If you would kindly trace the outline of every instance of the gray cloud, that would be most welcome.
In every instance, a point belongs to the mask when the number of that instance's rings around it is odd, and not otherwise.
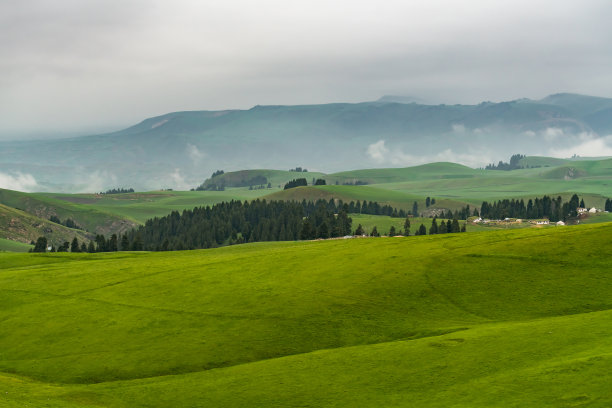
[[[199,2],[194,0],[148,1],[7,0],[0,3],[0,138],[35,132],[70,132],[132,124],[146,117],[175,110],[245,108],[258,104],[291,104],[373,100],[384,94],[409,94],[439,102],[462,103],[541,96],[562,91],[612,96],[612,31],[607,20],[612,13],[612,3],[602,0],[572,2],[515,0],[455,2],[450,0],[422,1],[312,1],[235,0]]]

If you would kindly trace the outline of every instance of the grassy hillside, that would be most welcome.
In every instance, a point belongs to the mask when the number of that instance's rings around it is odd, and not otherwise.
[[[356,201],[375,201],[381,204],[388,204],[395,208],[407,210],[412,210],[413,203],[416,201],[421,210],[425,211],[425,196],[412,194],[407,191],[395,191],[383,184],[374,186],[360,186],[336,185],[298,187],[270,194],[264,197],[270,200],[296,200],[294,201],[310,200],[314,201],[320,199],[328,200],[331,199],[340,199],[345,202]],[[447,208],[456,209],[465,206],[466,202],[438,197],[435,205],[430,208]]]
[[[100,405],[122,407],[151,406],[466,406],[609,406],[612,402],[608,390],[612,350],[612,276],[608,272],[612,223],[587,226],[419,237],[339,240],[298,243],[268,243],[209,250],[166,253],[74,254],[0,254],[0,319],[3,323],[0,350],[0,389],[8,406],[25,403],[63,407]]]
[[[314,172],[296,172],[279,170],[263,169],[252,169],[248,170],[244,170],[229,172],[207,179],[205,185],[210,184],[221,184],[227,187],[245,187],[254,186],[265,183],[258,182],[253,181],[264,178],[274,187],[279,188],[283,188],[284,184],[291,180],[298,178],[306,178],[310,184],[313,178],[319,178],[324,176],[324,173]]]
[[[347,182],[363,181],[372,184],[389,183],[393,182],[435,179],[451,179],[472,178],[478,173],[473,169],[456,163],[440,162],[423,165],[403,168],[368,169],[348,171],[331,174],[325,177],[329,184],[333,184],[337,181],[341,184]]]
[[[180,211],[196,207],[210,205],[225,201],[238,200],[252,200],[268,194],[272,191],[278,191],[278,188],[258,190],[248,190],[248,188],[231,188],[224,191],[156,191],[139,193],[102,195],[96,194],[47,194],[54,199],[70,203],[76,203],[83,207],[88,208],[106,214],[110,214],[127,219],[135,223],[143,223],[148,219],[167,215],[173,211]]]
[[[52,216],[57,216],[63,221],[70,217],[73,220],[82,228],[92,233],[108,234],[119,233],[131,229],[136,223],[110,212],[105,212],[84,204],[77,196],[72,197],[70,201],[59,200],[54,198],[52,194],[34,193],[29,194],[11,190],[0,189],[0,204],[24,211],[42,219],[47,220]]]
[[[29,244],[16,241],[3,238],[0,238],[0,251],[17,252],[28,252],[33,246]]]
[[[0,250],[23,252],[28,250],[30,241],[36,241],[38,237],[45,236],[49,242],[58,246],[66,241],[71,242],[74,237],[77,237],[79,241],[86,241],[93,239],[93,235],[84,231],[75,229],[71,229],[44,219],[39,218],[19,210],[0,204],[0,238],[6,240],[0,246]]]

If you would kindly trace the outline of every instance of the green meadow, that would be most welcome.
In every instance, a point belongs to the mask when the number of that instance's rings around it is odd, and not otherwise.
[[[612,223],[562,227],[414,237],[345,239],[307,242],[258,243],[207,250],[147,253],[51,254],[0,254],[0,406],[95,407],[242,406],[267,407],[307,406],[542,407],[610,407],[609,373],[612,368],[612,276],[610,269]]]
[[[34,246],[27,244],[7,239],[0,238],[0,251],[17,252],[26,252]]]

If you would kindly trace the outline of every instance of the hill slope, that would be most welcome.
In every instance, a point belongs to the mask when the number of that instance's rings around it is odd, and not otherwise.
[[[0,390],[6,390],[8,401],[52,402],[56,406],[101,405],[110,406],[245,406],[414,406],[468,405],[473,406],[569,406],[581,402],[604,407],[612,402],[607,391],[612,350],[612,277],[608,272],[612,224],[443,236],[245,245],[213,250],[164,253],[77,254],[30,255],[0,254],[4,269],[0,270],[0,316],[4,329],[0,341],[0,371],[13,374],[0,375]],[[36,383],[27,377],[56,384]]]
[[[44,220],[48,220],[52,216],[56,216],[62,221],[70,218],[81,228],[92,233],[104,234],[121,233],[130,229],[137,224],[134,221],[112,213],[101,211],[91,206],[87,205],[88,200],[83,200],[76,196],[71,197],[72,201],[60,200],[54,197],[50,194],[31,194],[10,190],[0,189],[0,204],[21,210]]]
[[[68,228],[62,225],[54,223],[48,220],[40,218],[16,209],[0,204],[0,238],[12,241],[16,243],[28,244],[32,241],[36,241],[38,237],[43,236],[47,238],[49,244],[53,244],[57,247],[67,241],[70,242],[76,237],[81,242],[90,240],[94,238],[92,234],[80,230]],[[24,246],[13,245],[9,245],[9,242],[4,242],[0,247],[6,250],[16,250],[19,252],[24,252]]]

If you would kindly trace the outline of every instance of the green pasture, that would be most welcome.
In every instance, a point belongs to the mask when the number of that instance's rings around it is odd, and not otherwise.
[[[28,244],[7,239],[0,238],[0,251],[17,252],[28,252],[29,249],[33,248],[33,246]]]
[[[100,195],[86,194],[75,195],[71,194],[52,194],[54,199],[71,202],[84,207],[91,208],[97,211],[116,215],[141,224],[148,219],[167,215],[173,211],[181,211],[197,207],[211,205],[224,201],[239,200],[252,200],[279,190],[279,188],[255,190],[251,190],[247,188],[229,188],[224,191],[158,191],[138,193]]]
[[[24,193],[12,190],[0,189],[0,204],[23,211],[47,221],[53,215],[58,216],[63,222],[68,218],[73,219],[79,226],[88,231],[94,233],[104,233],[104,234],[121,232],[133,227],[135,223],[111,212],[106,212],[89,205],[85,202],[80,202],[79,195],[64,195],[64,197],[69,196],[69,200],[59,199],[56,194],[46,193]]]
[[[372,238],[303,242],[260,243],[205,250],[163,253],[41,254],[0,254],[0,406],[92,407],[243,406],[269,407],[304,406],[432,406],[606,407],[612,404],[609,388],[612,348],[612,275],[609,270],[612,223],[555,228],[509,230],[483,233],[394,238]]]

